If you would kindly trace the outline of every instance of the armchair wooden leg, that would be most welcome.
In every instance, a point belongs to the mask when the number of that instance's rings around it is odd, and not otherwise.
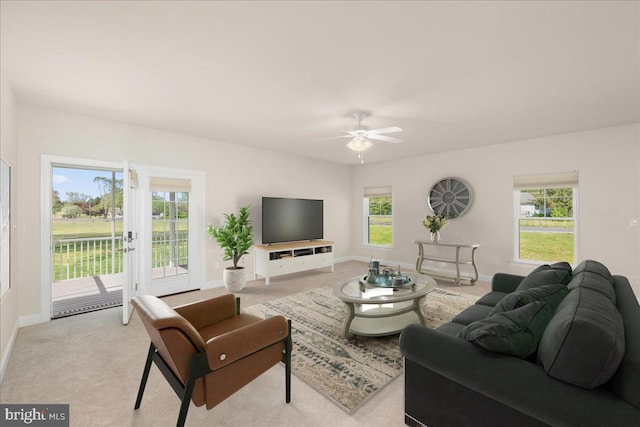
[[[291,352],[292,354],[291,320],[289,319],[287,320],[288,326],[288,336],[285,342],[285,368],[286,398],[286,403],[290,403],[291,399]]]
[[[154,352],[155,354],[155,347],[153,343],[151,343],[143,372],[135,405],[133,410],[137,410],[140,407],[143,394],[145,389],[149,374],[152,363]]]

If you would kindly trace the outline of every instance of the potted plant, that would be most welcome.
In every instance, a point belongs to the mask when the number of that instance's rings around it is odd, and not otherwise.
[[[448,221],[448,218],[444,216],[435,214],[437,215],[427,215],[423,221],[423,225],[430,231],[430,239],[436,243],[438,243],[440,239],[440,229],[447,225]]]
[[[243,255],[250,253],[248,251],[254,243],[253,238],[253,228],[249,216],[249,206],[240,207],[237,217],[234,213],[228,214],[224,214],[225,222],[222,227],[216,228],[209,224],[208,231],[211,237],[215,239],[224,251],[223,256],[224,261],[233,260],[233,265],[224,269],[223,276],[224,284],[227,289],[232,292],[238,292],[242,290],[246,283],[246,275],[243,266],[237,266]]]

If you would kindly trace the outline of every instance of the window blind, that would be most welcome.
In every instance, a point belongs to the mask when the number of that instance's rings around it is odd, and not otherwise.
[[[379,187],[365,187],[364,190],[364,197],[380,197],[391,196],[392,194],[392,187],[390,186],[381,186]]]
[[[572,172],[567,172],[551,174],[529,175],[514,176],[514,189],[548,188],[572,187],[578,185],[578,171],[570,171]]]
[[[154,192],[190,192],[191,187],[189,179],[164,178],[160,177],[150,177],[150,190]]]

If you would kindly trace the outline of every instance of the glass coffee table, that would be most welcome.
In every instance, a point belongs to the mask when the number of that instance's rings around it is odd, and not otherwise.
[[[334,288],[334,294],[344,303],[346,310],[346,316],[342,325],[344,338],[349,338],[350,334],[365,336],[382,336],[395,334],[401,332],[408,324],[415,323],[425,324],[425,319],[421,309],[421,303],[428,293],[434,290],[436,286],[435,280],[425,275],[409,273],[403,275],[412,279],[412,284],[398,287],[377,286],[365,283],[362,275],[337,284]]]

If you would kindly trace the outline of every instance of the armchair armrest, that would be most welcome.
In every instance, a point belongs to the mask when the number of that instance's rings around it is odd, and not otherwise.
[[[237,315],[236,304],[236,300],[234,294],[225,294],[225,295],[214,297],[175,307],[174,310],[182,316],[198,330],[204,327],[220,321]]]
[[[492,283],[492,291],[496,291],[508,293],[514,292],[515,290],[525,277],[523,276],[505,273],[497,273],[493,276]]]
[[[283,316],[277,315],[212,338],[205,343],[205,352],[210,370],[216,370],[278,342],[283,341],[289,334],[288,324],[286,320]]]
[[[541,366],[518,358],[485,350],[471,343],[451,335],[445,334],[420,325],[408,325],[401,335],[400,346],[404,357],[423,368],[434,372],[454,382],[550,425],[571,425],[592,426],[609,425],[613,419],[617,425],[634,425],[638,415],[637,409],[603,388],[588,390],[565,383],[548,376]]]

